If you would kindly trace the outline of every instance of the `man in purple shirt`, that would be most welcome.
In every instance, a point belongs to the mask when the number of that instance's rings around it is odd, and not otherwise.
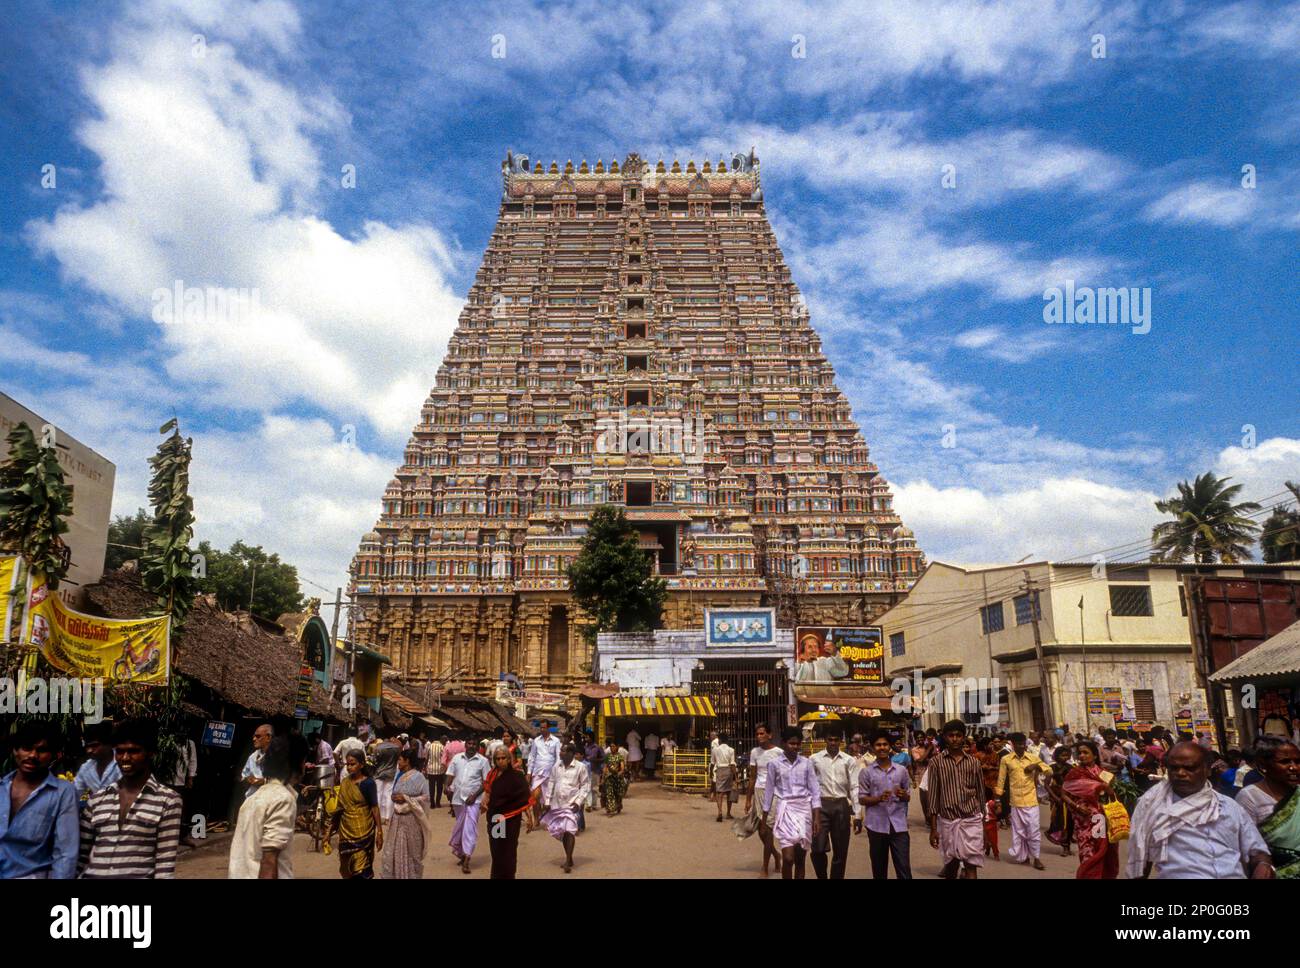
[[[873,879],[888,879],[888,861],[891,854],[897,879],[911,879],[910,862],[910,843],[907,813],[910,796],[910,778],[908,770],[899,763],[892,762],[892,745],[888,735],[880,731],[874,738],[872,745],[876,760],[860,772],[859,779],[859,800],[865,807],[865,824],[868,834]]]
[[[815,770],[808,759],[800,754],[802,735],[798,727],[788,726],[782,732],[784,755],[776,758],[768,764],[762,807],[765,824],[776,797],[776,813],[771,825],[775,842],[781,851],[783,879],[804,879],[807,853],[820,828],[821,793]]]

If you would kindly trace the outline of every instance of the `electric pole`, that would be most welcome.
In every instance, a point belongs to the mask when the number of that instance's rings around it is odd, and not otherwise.
[[[1025,591],[1030,598],[1031,619],[1040,684],[1040,692],[1043,703],[1044,715],[1048,722],[1047,727],[1054,730],[1056,726],[1049,682],[1047,676],[1044,662],[1039,621],[1040,617],[1039,599],[1037,586],[1028,569],[1024,569]]]

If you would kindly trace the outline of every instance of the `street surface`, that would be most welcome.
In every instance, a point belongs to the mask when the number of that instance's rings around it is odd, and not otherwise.
[[[756,835],[740,842],[732,833],[729,823],[715,823],[716,807],[701,796],[668,791],[651,780],[632,785],[621,816],[588,815],[586,831],[577,840],[574,871],[566,876],[561,870],[564,856],[561,844],[542,829],[520,836],[518,874],[519,878],[758,878],[761,865],[761,847]],[[426,853],[425,878],[488,878],[490,865],[486,824],[480,822],[480,836],[469,876],[460,872],[447,845],[453,820],[445,807],[432,815],[434,842]],[[1003,858],[999,863],[988,857],[980,878],[1074,878],[1078,856],[1065,857],[1044,836],[1042,858],[1047,869],[1041,872],[1005,860],[1011,831],[1002,829],[999,840]],[[915,795],[910,805],[911,853],[914,878],[936,878],[940,868],[937,852],[931,848]],[[182,854],[176,873],[179,878],[225,878],[228,848],[223,845]],[[337,854],[326,855],[312,852],[309,837],[299,834],[293,847],[296,878],[338,878]],[[866,834],[851,837],[847,870],[848,878],[871,877]],[[1045,807],[1041,812],[1044,829],[1048,820]],[[376,875],[381,870],[382,858],[376,858]],[[815,876],[809,859],[806,876]],[[737,815],[745,801],[736,804]]]

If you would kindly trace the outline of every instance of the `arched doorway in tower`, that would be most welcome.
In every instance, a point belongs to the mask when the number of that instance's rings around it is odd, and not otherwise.
[[[548,631],[547,670],[548,675],[567,675],[569,670],[569,625],[567,607],[560,605],[556,605],[551,608]]]

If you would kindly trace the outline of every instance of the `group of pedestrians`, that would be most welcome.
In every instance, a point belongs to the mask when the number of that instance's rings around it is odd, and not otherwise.
[[[710,755],[711,791],[718,822],[729,819],[740,838],[757,834],[762,845],[761,877],[778,868],[783,878],[804,878],[809,854],[818,879],[844,878],[852,833],[866,832],[873,878],[885,879],[891,862],[897,878],[911,878],[908,806],[916,789],[931,848],[938,852],[942,878],[976,879],[989,854],[999,860],[998,829],[1010,831],[1007,861],[1044,871],[1041,805],[1050,805],[1049,841],[1078,849],[1077,878],[1110,880],[1120,875],[1120,841],[1128,839],[1127,878],[1241,878],[1300,877],[1300,750],[1288,737],[1262,737],[1249,754],[1253,767],[1229,766],[1200,738],[1175,738],[1160,728],[1133,738],[1108,728],[1089,738],[1066,731],[973,735],[956,719],[908,744],[883,730],[869,739],[855,735],[846,751],[839,731],[825,733],[825,748],[805,758],[803,732],[793,725],[781,730],[779,745],[765,725],[757,728],[758,744],[748,752],[746,781],[736,752],[726,734],[713,737]],[[738,818],[731,812],[743,791],[746,806]],[[1145,777],[1145,793],[1134,780]]]

